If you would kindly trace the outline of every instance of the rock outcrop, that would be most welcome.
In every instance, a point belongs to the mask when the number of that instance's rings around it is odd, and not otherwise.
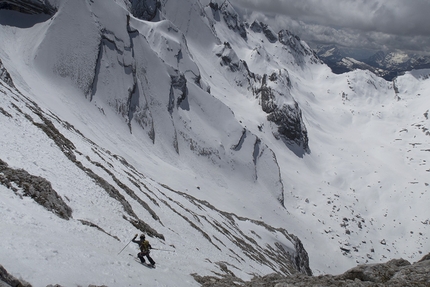
[[[8,273],[8,272],[1,264],[0,266],[0,286],[3,287],[29,287],[33,286],[29,284],[29,283],[22,280],[20,280]]]
[[[245,25],[241,20],[238,14],[229,3],[225,1],[220,4],[216,2],[211,1],[209,5],[213,12],[214,18],[219,20],[221,14],[228,28],[238,34],[245,40],[247,40],[247,33]],[[222,1],[217,1],[220,2]]]
[[[370,286],[375,287],[394,287],[409,286],[426,287],[430,286],[430,253],[419,261],[413,264],[403,259],[394,259],[386,263],[365,265],[360,265],[345,272],[344,274],[335,276],[331,275],[309,276],[299,273],[288,277],[278,274],[271,274],[261,277],[257,277],[247,283],[237,278],[229,276],[218,278],[210,276],[203,277],[194,275],[195,279],[204,287],[240,286],[245,287],[313,287],[345,286],[364,287]]]
[[[261,86],[257,91],[257,93],[260,97],[260,103],[264,112],[268,114],[267,119],[277,125],[277,131],[273,133],[275,138],[284,140],[288,146],[295,145],[301,150],[300,155],[309,151],[307,130],[302,117],[302,112],[297,102],[293,99],[293,103],[289,105],[285,104],[279,107],[276,103],[276,89],[271,88],[268,84],[268,79],[273,82],[276,82],[281,76],[285,79],[279,81],[284,82],[283,86],[290,87],[289,78],[284,75],[274,73],[269,77],[265,74],[263,77]]]
[[[289,50],[292,54],[295,59],[296,64],[300,65],[304,65],[304,56],[310,56],[310,63],[322,63],[314,51],[296,35],[287,30],[281,30],[278,34],[278,38],[280,43],[284,45],[284,48]]]
[[[15,89],[15,86],[11,77],[9,73],[5,67],[4,66],[1,60],[0,61],[0,80],[1,80],[5,83],[10,87],[14,89]]]
[[[259,22],[255,21],[251,24],[250,29],[253,31],[257,33],[259,33],[263,32],[267,39],[270,43],[274,43],[277,42],[278,38],[275,32],[266,24],[262,22]]]
[[[156,17],[159,9],[161,5],[160,6],[160,1],[156,0],[130,0],[128,4],[132,14],[137,18],[144,20],[149,21],[155,20]]]
[[[69,220],[72,216],[72,210],[63,200],[52,187],[50,182],[44,178],[30,174],[26,171],[21,169],[14,169],[8,166],[5,162],[0,159],[0,183],[12,190],[17,194],[33,198],[36,202],[63,219]]]
[[[14,10],[22,13],[29,14],[44,14],[51,15],[55,14],[56,10],[50,3],[44,0],[5,0],[0,2],[0,9]]]

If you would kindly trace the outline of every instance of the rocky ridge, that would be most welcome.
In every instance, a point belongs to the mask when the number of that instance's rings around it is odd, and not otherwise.
[[[430,286],[430,253],[417,262],[412,264],[408,261],[403,259],[394,259],[385,263],[361,265],[351,269],[340,275],[331,275],[309,276],[301,274],[295,274],[287,277],[274,273],[261,277],[257,277],[250,281],[246,282],[228,275],[218,277],[208,276],[204,277],[194,274],[195,279],[205,287],[223,287],[232,286],[255,287],[326,287],[334,286],[373,287],[400,287],[407,286],[426,287]]]

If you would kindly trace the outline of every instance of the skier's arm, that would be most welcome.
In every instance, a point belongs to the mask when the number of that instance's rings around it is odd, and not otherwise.
[[[138,235],[139,234],[137,234],[133,237],[132,242],[139,244],[140,242],[137,240],[135,240]]]

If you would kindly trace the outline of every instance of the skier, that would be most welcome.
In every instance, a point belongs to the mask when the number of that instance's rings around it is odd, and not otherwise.
[[[152,249],[151,245],[150,245],[148,240],[145,240],[145,235],[143,234],[140,235],[140,240],[135,240],[138,235],[137,233],[131,241],[137,244],[138,244],[141,252],[139,252],[137,256],[141,260],[142,264],[146,264],[144,257],[145,256],[146,256],[150,263],[152,267],[155,267],[155,263],[153,259],[150,256],[150,249]]]

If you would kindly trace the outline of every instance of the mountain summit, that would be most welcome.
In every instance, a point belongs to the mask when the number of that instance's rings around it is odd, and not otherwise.
[[[111,286],[159,285],[164,286],[200,286],[194,278],[217,275],[247,280],[275,272],[284,275],[340,273],[360,263],[376,263],[403,256],[413,259],[421,258],[428,241],[428,148],[429,125],[428,112],[429,70],[412,71],[390,83],[366,71],[356,71],[340,75],[333,74],[306,43],[287,29],[276,31],[263,21],[245,22],[241,11],[228,1],[190,0],[164,1],[104,0],[50,0],[10,1],[0,3],[0,61],[0,196],[1,234],[0,263],[10,274],[38,286],[51,284],[87,286],[91,284]],[[148,270],[132,260],[138,248],[129,243],[136,233],[144,233],[152,246],[151,256],[156,262],[156,269]]]

